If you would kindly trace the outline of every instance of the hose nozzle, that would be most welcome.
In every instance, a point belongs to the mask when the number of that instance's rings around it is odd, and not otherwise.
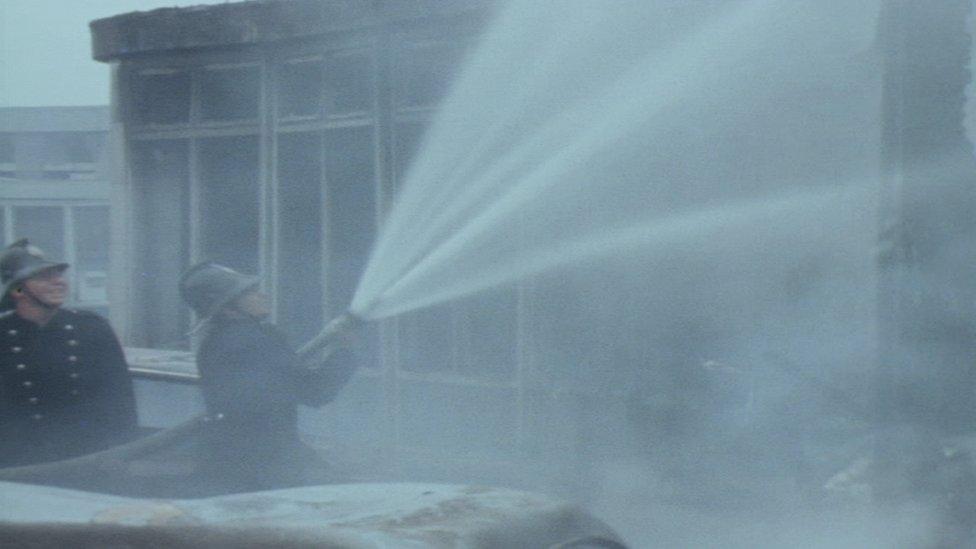
[[[329,321],[317,335],[297,351],[300,358],[307,359],[320,350],[327,357],[337,349],[349,343],[350,337],[364,325],[365,321],[350,312],[346,312]]]

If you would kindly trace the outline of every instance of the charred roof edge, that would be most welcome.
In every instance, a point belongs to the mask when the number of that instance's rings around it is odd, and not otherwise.
[[[132,56],[180,50],[264,43],[323,35],[333,32],[373,26],[391,21],[429,18],[462,14],[466,12],[484,12],[498,4],[498,0],[348,0],[253,0],[249,1],[179,8],[162,8],[146,12],[131,12],[90,22],[93,59],[106,62]]]

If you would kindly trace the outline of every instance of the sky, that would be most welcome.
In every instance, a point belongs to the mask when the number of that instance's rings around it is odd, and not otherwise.
[[[223,0],[0,0],[0,107],[37,106],[107,105],[109,101],[109,66],[91,59],[91,41],[88,24],[92,20],[134,11],[145,11],[163,7],[224,3]]]

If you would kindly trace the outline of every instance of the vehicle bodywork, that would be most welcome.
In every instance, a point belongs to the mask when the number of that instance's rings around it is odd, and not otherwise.
[[[576,507],[535,494],[500,488],[428,484],[357,484],[317,486],[189,500],[137,499],[44,486],[0,482],[0,546],[37,547],[61,546],[84,547],[268,547],[401,548],[624,547],[607,526]]]

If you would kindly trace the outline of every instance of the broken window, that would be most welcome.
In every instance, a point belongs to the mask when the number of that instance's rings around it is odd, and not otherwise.
[[[230,137],[204,139],[200,141],[199,157],[200,205],[199,211],[200,245],[201,257],[213,260],[245,273],[257,274],[259,267],[259,192],[258,139],[254,136]]]
[[[319,134],[283,134],[278,139],[278,204],[279,208],[277,310],[277,320],[295,343],[307,341],[321,329],[323,319],[322,224],[322,144]]]
[[[404,49],[397,57],[395,73],[397,81],[397,106],[402,107],[434,107],[445,97],[459,69],[463,50],[458,44],[430,43],[428,44],[417,44]]]
[[[279,69],[278,92],[278,114],[282,117],[294,117],[317,116],[321,111],[323,88],[323,67],[320,60],[309,60],[307,61],[289,62],[282,65]]]
[[[134,265],[138,268],[133,274],[134,297],[137,328],[134,332],[136,345],[157,348],[186,348],[190,345],[188,337],[189,311],[183,304],[178,292],[179,275],[189,266],[189,175],[189,148],[186,140],[164,140],[159,141],[135,141],[132,146],[133,234]]]
[[[138,124],[159,125],[185,123],[189,121],[190,105],[190,77],[187,72],[165,71],[141,73],[134,75],[131,90],[130,104],[133,110],[132,117]]]
[[[108,302],[107,283],[109,264],[110,215],[108,206],[81,206],[73,208],[73,212],[75,244],[75,256],[72,268],[75,285],[75,294],[79,302]]]
[[[333,55],[327,59],[325,65],[325,90],[326,112],[330,115],[338,115],[371,111],[373,100],[373,73],[372,56],[365,53],[346,53]]]
[[[202,71],[200,78],[200,111],[201,119],[211,121],[254,119],[258,117],[261,75],[259,66],[246,66],[232,68],[210,69]]]

